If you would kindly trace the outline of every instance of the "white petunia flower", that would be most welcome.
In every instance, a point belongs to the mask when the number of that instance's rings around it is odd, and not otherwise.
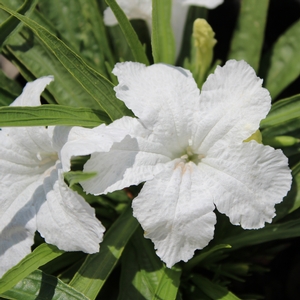
[[[89,253],[99,252],[99,243],[102,239],[104,228],[96,218],[94,211],[79,194],[71,190],[64,182],[62,167],[59,157],[61,148],[67,139],[70,128],[49,126],[51,127],[26,127],[2,128],[0,132],[0,191],[0,202],[1,206],[0,217],[0,277],[9,269],[31,252],[35,231],[38,230],[48,243],[53,244],[66,251],[83,251]],[[22,93],[12,104],[12,106],[40,106],[40,95],[46,86],[53,80],[53,76],[46,76],[27,84]]]
[[[259,123],[267,114],[270,108],[270,96],[267,90],[261,87],[262,80],[257,77],[254,71],[246,62],[229,60],[224,67],[217,67],[215,73],[209,76],[203,87],[201,94],[190,72],[182,68],[159,64],[147,67],[141,64],[132,62],[118,63],[113,70],[119,81],[119,85],[115,87],[116,94],[135,114],[138,118],[124,117],[108,126],[97,127],[98,136],[113,132],[120,137],[100,150],[91,150],[92,154],[90,160],[85,164],[84,171],[98,171],[97,176],[81,184],[88,193],[98,194],[110,192],[129,186],[145,182],[140,194],[132,201],[133,212],[145,231],[145,236],[153,241],[159,257],[170,267],[180,260],[187,261],[193,256],[195,250],[204,248],[213,237],[216,218],[214,211],[215,207],[230,218],[231,223],[247,229],[261,228],[275,216],[274,205],[280,202],[290,188],[291,176],[287,159],[282,152],[253,141],[243,142],[259,128]],[[92,130],[85,129],[84,137],[95,136]],[[94,144],[103,145],[102,139],[94,140]],[[75,135],[79,128],[72,128],[70,135]],[[80,150],[89,153],[89,146]]]
[[[183,32],[189,5],[201,6],[209,9],[213,9],[222,4],[224,0],[173,0],[172,11],[172,26],[175,37],[176,45],[176,52],[178,55],[181,45]],[[129,19],[140,19],[144,20],[147,24],[150,32],[152,28],[152,0],[117,0],[118,5],[120,6],[128,18]],[[104,23],[108,26],[112,26],[118,24],[118,22],[109,6],[104,12]]]

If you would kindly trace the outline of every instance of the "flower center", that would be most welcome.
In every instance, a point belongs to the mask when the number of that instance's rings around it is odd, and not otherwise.
[[[185,149],[185,150],[183,154],[180,158],[186,163],[190,162],[194,162],[197,166],[198,163],[200,163],[201,159],[205,157],[203,154],[201,154],[195,153],[192,147],[192,142],[193,141],[189,140],[189,144]]]
[[[39,161],[39,166],[41,167],[49,164],[54,165],[55,163],[59,158],[57,153],[55,152],[50,153],[48,152],[39,152],[37,155],[37,157]]]

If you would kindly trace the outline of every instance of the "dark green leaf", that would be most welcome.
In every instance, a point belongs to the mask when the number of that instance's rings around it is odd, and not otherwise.
[[[193,282],[208,296],[213,300],[237,300],[241,299],[239,298],[229,291],[228,290],[227,288],[220,285],[211,281],[204,277],[200,275],[194,275],[192,278]]]
[[[229,57],[238,60],[242,59],[246,61],[257,71],[259,66],[260,59],[264,36],[265,27],[266,23],[269,0],[247,0],[245,1],[241,1],[241,7],[239,16],[237,24],[234,31],[230,50]]]
[[[7,38],[17,30],[20,24],[20,21],[14,17],[11,16],[4,22],[0,25],[0,49],[5,42]],[[30,12],[35,6],[38,0],[26,0],[22,6],[16,11],[21,14],[25,14],[26,12]]]
[[[272,97],[273,98],[277,97],[282,91],[300,75],[300,38],[299,40],[300,32],[300,20],[298,20],[282,35],[281,35],[272,48],[270,52],[264,58],[263,64],[266,70],[264,76],[265,83],[265,87],[269,90]]]

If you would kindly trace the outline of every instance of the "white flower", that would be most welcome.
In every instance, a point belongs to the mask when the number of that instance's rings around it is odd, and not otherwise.
[[[183,32],[189,5],[193,5],[207,7],[205,8],[213,9],[222,4],[224,0],[173,0],[172,11],[172,26],[175,37],[176,45],[176,52],[178,55],[181,45]],[[147,24],[151,32],[152,26],[152,0],[117,0],[118,5],[120,6],[128,18],[129,19],[140,19],[144,20]],[[112,26],[118,24],[118,22],[110,8],[107,8],[104,12],[104,23],[108,26]]]
[[[70,128],[49,126],[51,127],[24,127],[2,128],[0,132],[0,191],[0,203],[1,207],[0,216],[0,277],[9,269],[31,252],[35,231],[38,230],[48,243],[53,244],[66,251],[83,251],[89,253],[99,252],[99,244],[102,240],[104,228],[95,217],[94,209],[90,207],[80,195],[68,188],[64,181],[60,159],[60,150],[67,139]],[[40,106],[40,95],[46,86],[54,79],[51,75],[27,84],[22,93],[12,104],[12,106]]]
[[[138,219],[145,232],[145,236],[153,241],[159,257],[170,267],[180,260],[187,261],[193,256],[195,250],[204,248],[213,237],[216,220],[214,212],[215,207],[230,218],[231,223],[247,229],[261,228],[275,216],[274,205],[280,202],[290,188],[291,176],[287,159],[282,152],[253,141],[243,142],[259,129],[259,124],[269,111],[271,105],[269,92],[261,86],[262,80],[257,77],[253,69],[246,62],[230,60],[224,67],[217,67],[215,73],[209,76],[203,87],[201,94],[190,72],[182,68],[159,64],[146,67],[141,64],[132,62],[118,63],[112,72],[118,77],[119,85],[115,87],[116,94],[135,114],[138,118],[124,117],[108,126],[101,126],[94,130],[73,128],[69,136],[76,136],[76,132],[100,146],[81,145],[81,149],[74,155],[92,153],[90,160],[83,166],[86,172],[97,171],[98,175],[81,184],[88,193],[98,194],[111,192],[128,186],[146,182],[138,196],[132,202],[134,216]],[[114,136],[108,144],[103,143],[101,136],[106,140],[112,132]],[[76,148],[76,142],[72,142],[72,147]]]

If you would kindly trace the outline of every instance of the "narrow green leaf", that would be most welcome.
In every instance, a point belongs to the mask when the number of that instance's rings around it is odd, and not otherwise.
[[[8,290],[28,275],[39,267],[43,265],[64,253],[64,251],[60,250],[55,246],[44,243],[37,247],[33,252],[28,255],[23,259],[15,266],[5,273],[0,280],[0,294]]]
[[[4,22],[0,25],[0,49],[5,42],[7,38],[17,30],[20,24],[20,21],[14,17],[11,16]],[[18,13],[23,14],[24,14],[33,10],[36,5],[38,1],[39,0],[26,0],[22,6],[17,10]]]
[[[217,245],[207,250],[206,249],[201,251],[201,253],[195,256],[184,265],[184,269],[186,272],[191,270],[193,268],[201,263],[202,261],[213,253],[221,249],[230,249],[231,247],[230,245],[226,244],[219,244],[221,245]]]
[[[204,277],[200,275],[195,275],[192,277],[192,281],[208,296],[213,300],[241,300],[226,288],[220,285],[211,281]]]
[[[263,62],[264,66],[267,70],[266,74],[264,74],[265,86],[269,91],[272,97],[273,98],[277,97],[282,91],[300,75],[300,38],[299,40],[300,32],[300,20],[298,20],[282,35],[278,39],[273,46],[270,52],[264,58]]]
[[[46,0],[39,0],[39,10],[55,27],[59,32],[61,39],[77,53],[92,67],[97,70],[102,74],[107,75],[105,65],[105,61],[108,60],[111,65],[115,64],[107,38],[101,14],[98,6],[95,0],[86,1],[84,0],[54,0],[50,1]],[[72,22],[70,22],[70,16],[72,16]]]
[[[273,104],[269,113],[265,119],[261,121],[260,127],[262,130],[262,135],[266,137],[281,135],[289,135],[290,132],[296,131],[300,129],[300,95],[295,95],[295,96],[281,100],[280,100]]]
[[[90,172],[74,171],[69,171],[71,172],[64,173],[64,177],[67,182],[68,182],[70,187],[74,186],[73,185],[85,180],[87,180],[93,177],[98,173],[94,172]]]
[[[89,300],[86,296],[64,283],[59,279],[53,276],[48,275],[39,270],[36,270],[21,281],[10,290],[1,295],[0,296],[10,299],[34,300],[39,299],[60,300],[64,299],[81,300]]]
[[[117,99],[113,90],[113,84],[100,74],[91,68],[75,53],[53,34],[35,22],[28,18],[19,14],[8,8],[0,4],[0,8],[6,11],[20,20],[30,28],[57,58],[72,75],[93,98],[99,105],[109,116],[113,120],[120,118],[126,114],[131,114],[124,104],[124,103]]]
[[[255,245],[275,240],[285,239],[295,237],[300,237],[300,218],[282,223],[276,224],[267,224],[264,228],[256,230],[243,230],[238,233],[228,237],[219,240],[219,242],[229,244],[232,246],[232,250],[234,250],[247,246]]]
[[[108,5],[109,5],[113,12],[127,41],[130,48],[135,59],[135,61],[142,63],[149,66],[149,62],[145,52],[145,50],[139,40],[137,35],[125,14],[119,6],[115,0],[105,0]]]
[[[9,126],[9,127],[16,126],[41,126],[58,125],[73,126],[94,127],[110,121],[107,115],[101,111],[97,111],[89,108],[72,107],[59,105],[50,105],[43,105],[35,107],[16,107],[18,106],[0,107],[0,127]]]
[[[118,262],[128,241],[139,225],[137,221],[132,215],[132,209],[129,207],[115,222],[105,235],[103,241],[100,246],[100,253],[96,254],[88,255],[85,261],[73,278],[69,284],[77,290],[81,292],[91,299],[95,299],[108,277]]]
[[[259,66],[260,59],[261,53],[264,37],[264,33],[266,22],[269,0],[245,0],[240,2],[241,4],[241,8],[238,20],[235,29],[231,43],[231,48],[229,54],[229,58],[240,60],[242,59],[246,61],[257,71]]]
[[[118,300],[133,299],[137,300],[141,299],[162,299],[175,300],[177,296],[180,282],[181,270],[175,267],[171,269],[167,268],[158,257],[155,252],[153,243],[149,240],[144,238],[142,228],[136,231],[129,244],[124,251],[124,255],[122,258],[122,269],[119,295]]]
[[[151,37],[152,45],[152,51],[155,64],[160,62],[170,64],[174,64],[175,60],[175,42],[172,28],[171,24],[172,6],[172,0],[163,0],[165,1],[157,0],[152,0],[152,7],[153,5],[152,14],[152,39]]]

